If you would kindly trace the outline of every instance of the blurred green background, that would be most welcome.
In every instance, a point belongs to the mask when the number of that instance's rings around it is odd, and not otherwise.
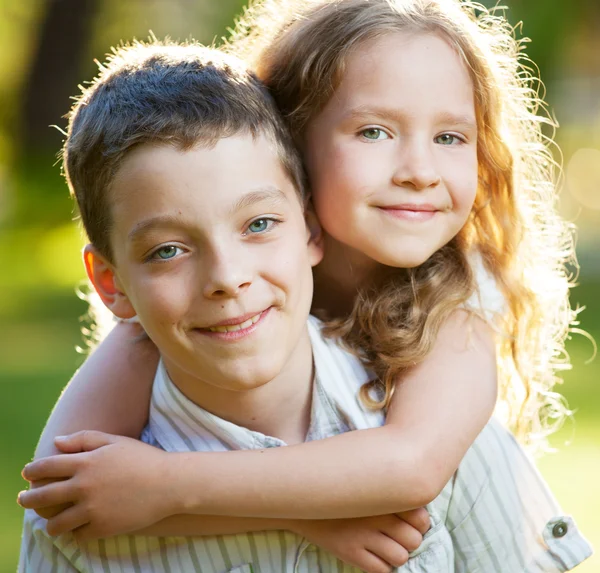
[[[84,240],[73,218],[73,209],[56,160],[63,136],[49,125],[65,128],[63,116],[70,106],[69,96],[77,94],[77,84],[95,76],[94,58],[102,59],[109,47],[121,39],[146,38],[151,29],[159,38],[166,35],[182,40],[192,36],[206,43],[225,35],[244,0],[0,0],[0,382],[2,393],[0,400],[0,572],[14,571],[17,562],[22,514],[15,502],[17,492],[25,486],[18,473],[31,456],[38,436],[61,389],[83,358],[75,349],[82,344],[80,316],[87,310],[84,303],[75,296],[74,286],[84,278],[79,252]],[[597,246],[600,234],[600,1],[590,0],[509,0],[509,20],[515,25],[524,20],[521,32],[533,40],[526,50],[539,67],[547,89],[547,101],[561,125],[557,138],[563,150],[565,174],[560,204],[564,215],[579,226],[578,254],[581,265],[579,285],[572,293],[573,304],[587,307],[580,315],[582,328],[600,341],[600,257]],[[587,536],[600,549],[600,493],[596,483],[600,472],[600,361],[588,362],[594,351],[591,343],[583,336],[574,334],[568,348],[575,368],[565,375],[564,393],[577,414],[552,441],[559,451],[542,458],[538,465],[567,512],[574,513]],[[578,569],[581,573],[600,571],[600,557],[594,557]]]

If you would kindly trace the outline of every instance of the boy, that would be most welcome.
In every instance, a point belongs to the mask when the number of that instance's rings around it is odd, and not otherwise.
[[[86,247],[86,270],[99,295],[116,316],[126,319],[136,316],[161,353],[144,441],[170,452],[263,448],[328,437],[348,430],[382,425],[384,415],[361,408],[355,394],[368,377],[358,360],[321,336],[317,320],[307,320],[312,298],[312,268],[322,257],[317,231],[307,229],[302,206],[302,171],[297,156],[267,94],[236,60],[197,46],[136,46],[119,50],[78,106],[72,119],[64,165],[92,246]],[[563,570],[577,564],[587,547],[568,518],[556,518],[553,502],[509,435],[491,422],[467,455],[455,477],[429,508],[433,526],[406,567],[410,571],[474,571]],[[49,538],[42,519],[27,513],[20,565],[21,571],[135,571],[278,572],[349,571],[347,566],[303,538],[308,527],[280,523],[269,528],[294,530],[188,538],[160,538],[124,536],[79,545],[71,534]],[[538,539],[540,520],[547,521],[542,545]]]

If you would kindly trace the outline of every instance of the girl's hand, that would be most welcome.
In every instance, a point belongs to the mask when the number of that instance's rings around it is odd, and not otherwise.
[[[396,514],[350,519],[297,521],[294,527],[295,532],[303,536],[314,544],[320,546],[345,562],[369,573],[389,573],[393,568],[402,566],[408,561],[409,553],[417,549],[430,526],[429,514],[424,508]]]
[[[61,505],[44,507],[35,508],[36,513],[41,517],[48,520],[53,517],[57,515],[72,506],[70,505],[72,504],[66,503]],[[54,483],[63,480],[57,479],[49,479],[45,480],[41,480],[30,483],[30,487],[33,489],[41,488],[51,483]]]
[[[65,504],[73,504],[47,522],[47,530],[50,535],[58,535],[72,530],[79,541],[126,533],[144,528],[175,513],[173,502],[176,488],[171,487],[168,453],[136,440],[94,431],[84,431],[65,437],[56,439],[56,446],[68,455],[59,455],[41,459],[28,464],[23,471],[23,477],[32,482],[58,478],[62,480],[19,493],[18,501],[23,508],[37,509]]]

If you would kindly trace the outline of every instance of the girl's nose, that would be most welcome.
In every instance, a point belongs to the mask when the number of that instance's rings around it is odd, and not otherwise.
[[[426,144],[418,142],[412,142],[402,148],[400,154],[392,179],[394,184],[401,187],[407,187],[417,190],[422,190],[436,186],[440,183],[441,179],[433,157],[431,151]]]

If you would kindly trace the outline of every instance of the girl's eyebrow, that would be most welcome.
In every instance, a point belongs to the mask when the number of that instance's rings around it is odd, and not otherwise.
[[[474,115],[470,114],[457,114],[450,112],[441,112],[437,117],[438,123],[445,124],[460,125],[460,126],[475,130],[477,129],[477,123]]]
[[[355,120],[359,120],[375,116],[379,118],[393,121],[397,123],[404,123],[415,115],[398,109],[376,106],[372,106],[366,107],[362,106],[349,110],[344,117],[344,121]],[[447,124],[458,125],[473,130],[477,130],[477,125],[474,115],[467,113],[456,113],[444,111],[437,114],[435,118],[436,124]]]
[[[399,110],[376,106],[361,106],[349,110],[344,116],[344,120],[361,119],[374,116],[399,122],[406,120],[406,115]]]

